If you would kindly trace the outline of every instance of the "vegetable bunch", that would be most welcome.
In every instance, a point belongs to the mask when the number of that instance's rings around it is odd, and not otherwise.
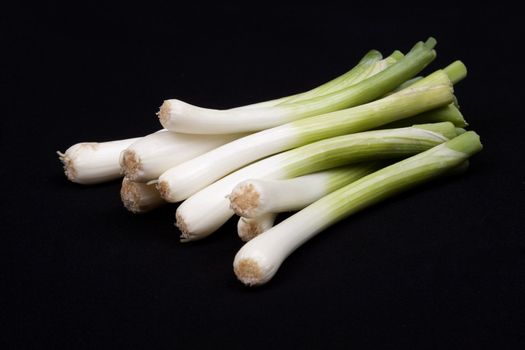
[[[69,180],[82,184],[91,184],[123,177],[121,197],[125,207],[133,213],[144,213],[167,203],[181,202],[175,215],[182,243],[202,239],[212,234],[234,215],[239,215],[238,235],[246,243],[234,258],[234,272],[245,285],[261,285],[271,279],[287,256],[313,236],[335,223],[364,208],[421,183],[442,175],[466,171],[469,157],[482,149],[477,133],[463,129],[468,126],[458,108],[452,87],[466,76],[466,66],[459,60],[426,76],[417,76],[436,56],[434,38],[424,42],[418,42],[406,55],[397,50],[385,58],[376,50],[370,51],[348,72],[320,86],[305,92],[273,100],[225,110],[203,108],[175,99],[164,101],[157,115],[164,129],[143,137],[109,142],[76,144],[59,155]],[[290,211],[297,212],[274,226],[277,214]]]

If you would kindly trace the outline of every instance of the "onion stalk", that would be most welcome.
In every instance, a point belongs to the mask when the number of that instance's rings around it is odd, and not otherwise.
[[[431,38],[424,42],[417,43],[406,56],[402,57],[399,61],[382,71],[358,83],[322,96],[317,96],[307,100],[294,102],[276,106],[230,110],[215,110],[194,106],[179,100],[168,100],[163,103],[158,114],[160,122],[166,129],[182,133],[203,134],[234,133],[259,131],[280,125],[289,122],[311,116],[330,112],[362,104],[381,97],[418,73],[434,59],[436,54],[433,49],[436,43],[435,39]]]
[[[462,61],[456,60],[445,68],[444,69],[445,72],[449,77],[453,85],[455,85],[466,77],[467,71],[466,67]],[[423,79],[425,77],[418,76],[404,82],[391,92],[397,92],[410,86]]]
[[[249,179],[241,182],[234,187],[229,197],[231,209],[239,216],[247,218],[256,218],[269,213],[277,213],[298,210],[303,208],[333,191],[370,173],[379,169],[383,163],[378,162],[374,163],[363,163],[337,168],[293,178],[280,180],[258,179]]]
[[[440,175],[461,164],[471,156],[483,149],[476,132],[469,131],[445,143],[419,154],[384,168],[329,194],[260,235],[251,240],[242,247],[236,255],[233,263],[235,275],[243,283],[250,286],[265,284],[273,277],[285,259],[294,251],[309,239],[333,224],[371,205]]]

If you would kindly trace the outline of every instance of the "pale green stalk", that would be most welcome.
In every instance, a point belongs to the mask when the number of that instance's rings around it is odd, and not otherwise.
[[[459,60],[457,60],[448,66],[444,68],[445,73],[448,75],[454,85],[456,84],[465,78],[467,74],[467,69],[463,62]]]
[[[465,78],[467,74],[467,69],[463,62],[459,60],[457,60],[452,63],[442,70],[448,75],[451,82],[454,86],[456,84]],[[404,89],[408,87],[413,85],[423,79],[425,78],[421,76],[417,76],[404,82],[391,92],[396,92]]]
[[[461,128],[468,126],[468,124],[459,109],[452,103],[448,105],[441,107],[419,114],[415,116],[396,121],[382,126],[380,127],[381,129],[396,128],[408,126],[416,124],[434,123],[447,121],[452,123],[456,126]]]
[[[403,57],[403,54],[397,51],[385,59],[381,60],[382,56],[380,52],[376,50],[371,50],[359,61],[357,65],[347,72],[342,75],[311,90],[293,95],[239,107],[230,109],[231,110],[252,108],[269,107],[307,99],[333,92],[352,85],[366,78],[373,73],[376,73],[382,70],[381,67],[385,69],[392,64],[396,63],[399,59]]]
[[[396,63],[405,56],[400,51],[396,51],[386,58],[382,60],[377,60],[378,56],[381,57],[379,52],[375,50],[372,50],[363,58],[355,68],[337,78],[314,89],[300,95],[291,97],[279,103],[281,105],[304,101],[309,99],[327,95],[340,90],[345,89],[358,83],[382,71]]]
[[[392,90],[392,92],[390,93],[394,93],[404,89],[412,85],[416,82],[421,80],[425,78],[422,76],[418,76],[416,77],[415,77],[406,81],[398,86],[396,89]]]

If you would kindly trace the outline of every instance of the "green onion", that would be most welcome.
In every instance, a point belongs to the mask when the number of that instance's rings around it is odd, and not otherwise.
[[[431,37],[426,43],[421,42],[417,43],[408,54],[386,69],[358,83],[337,91],[303,101],[299,101],[276,106],[235,110],[212,110],[191,105],[178,100],[166,100],[158,113],[161,124],[168,130],[185,133],[209,134],[248,132],[262,130],[303,118],[362,104],[373,100],[384,95],[418,73],[434,59],[436,54],[433,48],[437,42]]]
[[[284,260],[294,251],[313,236],[335,223],[360,210],[407,189],[440,175],[457,166],[482,149],[478,136],[475,132],[469,131],[441,145],[373,173],[326,196],[253,239],[244,245],[237,254],[234,261],[234,272],[243,283],[250,286],[263,284],[267,282],[273,277]]]
[[[261,179],[249,179],[241,182],[234,187],[229,197],[231,209],[238,215],[247,218],[255,218],[270,213],[278,213],[298,210],[303,208],[331,192],[348,184],[380,168],[383,163],[378,162],[374,163],[365,163],[336,168],[288,179],[277,180]]]

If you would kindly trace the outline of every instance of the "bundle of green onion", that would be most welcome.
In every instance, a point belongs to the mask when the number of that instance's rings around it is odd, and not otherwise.
[[[120,196],[126,208],[134,213],[144,213],[167,203],[183,201],[176,211],[176,225],[181,233],[181,241],[186,242],[202,239],[215,232],[235,214],[239,214],[238,235],[246,243],[234,258],[234,272],[245,285],[259,285],[268,282],[288,255],[317,233],[357,211],[404,190],[441,175],[467,170],[469,157],[482,149],[477,133],[463,129],[468,125],[458,109],[452,86],[466,76],[466,67],[459,60],[424,77],[418,75],[435,57],[435,40],[431,38],[424,42],[419,42],[404,56],[399,50],[384,59],[376,49],[368,52],[355,67],[343,75],[309,91],[273,100],[225,110],[201,108],[178,100],[165,100],[157,114],[164,129],[144,137],[100,143],[80,143],[59,154],[69,180],[83,184],[98,183],[124,176]],[[294,215],[274,226],[277,214],[297,210]]]

